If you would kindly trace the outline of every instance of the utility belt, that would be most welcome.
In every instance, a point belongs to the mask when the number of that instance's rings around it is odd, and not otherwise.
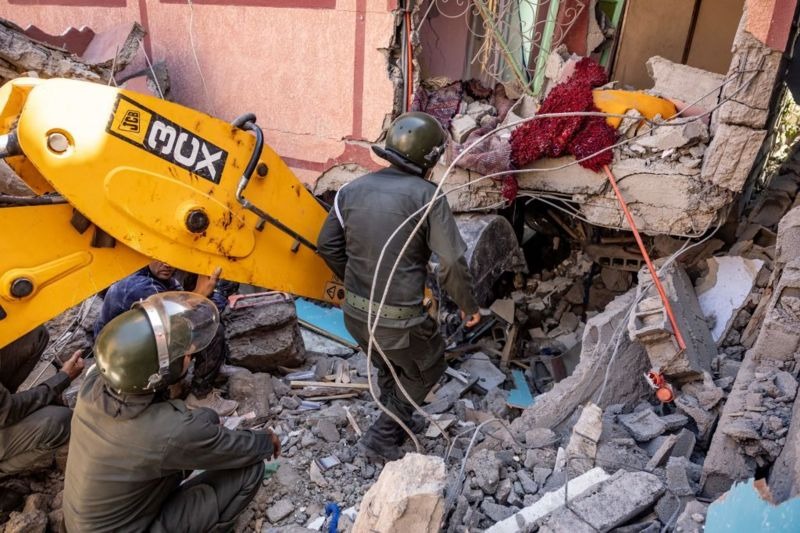
[[[400,320],[405,320],[414,318],[424,315],[424,310],[422,305],[412,306],[396,306],[385,304],[381,307],[381,311],[377,316],[381,318]],[[347,304],[354,308],[367,313],[369,312],[369,299],[347,291],[345,300]],[[374,317],[379,306],[379,300],[373,300],[372,308]]]

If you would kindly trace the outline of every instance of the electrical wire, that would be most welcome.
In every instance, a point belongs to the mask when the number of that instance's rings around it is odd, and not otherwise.
[[[575,116],[624,117],[631,118],[624,115],[596,112],[565,112],[542,114],[501,125],[478,138],[460,152],[450,164],[437,185],[431,200],[403,221],[388,238],[380,253],[373,276],[367,314],[367,322],[369,337],[367,352],[367,364],[370,365],[374,348],[384,361],[401,393],[418,412],[440,430],[445,439],[450,442],[449,438],[433,418],[424,411],[410,396],[400,382],[393,365],[374,336],[380,320],[379,316],[385,304],[397,268],[408,247],[426,220],[435,202],[447,193],[442,193],[443,187],[459,160],[490,137],[510,128],[535,120]],[[387,278],[377,309],[373,312],[378,274],[381,270],[386,251],[401,229],[421,212],[422,214],[399,252]],[[760,67],[747,72],[753,72],[750,80],[709,110],[691,117],[679,124],[659,123],[643,118],[641,122],[650,124],[652,128],[675,126],[683,126],[688,122],[699,120],[710,114],[743,90],[761,69]],[[395,421],[410,437],[419,453],[421,447],[415,435],[401,419],[380,402],[375,391],[371,373],[368,373],[369,391],[379,409]],[[606,151],[630,142],[639,137],[649,133],[649,131],[635,135],[616,144],[602,149],[584,158],[551,169],[532,169],[536,171],[551,171],[580,163]],[[745,71],[741,71],[733,74],[727,78],[715,89],[685,107],[672,118],[678,117],[685,111],[715,92],[719,91]],[[532,171],[528,169],[523,171],[510,171],[495,173],[501,175]],[[480,180],[471,180],[461,186],[466,187]],[[493,175],[486,175],[478,179],[485,179]]]
[[[193,24],[194,14],[194,6],[192,0],[186,0],[190,9],[189,28],[188,34],[193,57],[202,85],[207,103],[213,115],[217,115],[214,104],[211,98],[202,68],[200,64],[194,39],[194,28]]]

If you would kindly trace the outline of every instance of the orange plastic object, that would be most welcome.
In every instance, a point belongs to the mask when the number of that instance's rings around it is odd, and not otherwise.
[[[646,376],[651,387],[655,389],[655,394],[658,400],[663,403],[668,403],[674,400],[674,391],[671,385],[666,380],[664,376],[661,372],[652,369]]]
[[[670,118],[678,112],[673,103],[665,99],[650,95],[640,91],[610,90],[593,90],[593,100],[595,105],[601,112],[616,114],[623,114],[632,109],[637,109],[645,118],[652,119],[659,114],[665,120]],[[622,119],[618,117],[606,117],[607,124],[618,129]]]

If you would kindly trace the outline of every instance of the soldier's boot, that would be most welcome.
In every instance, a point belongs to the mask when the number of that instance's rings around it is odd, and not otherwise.
[[[406,424],[414,434],[419,434],[426,428],[427,420],[419,415],[414,415]],[[397,430],[398,428],[396,443],[399,446],[405,443],[409,439],[409,435],[403,428],[398,425]]]
[[[404,432],[395,421],[385,413],[381,413],[379,417],[367,430],[358,442],[358,448],[368,460],[382,462],[393,461],[401,458],[404,453],[399,447],[397,443],[398,435],[398,431]]]

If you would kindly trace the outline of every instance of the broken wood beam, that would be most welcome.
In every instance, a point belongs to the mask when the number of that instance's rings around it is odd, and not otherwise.
[[[341,383],[317,381],[291,381],[290,384],[291,388],[307,388],[311,387],[328,388],[350,389],[359,390],[369,390],[369,383]]]

